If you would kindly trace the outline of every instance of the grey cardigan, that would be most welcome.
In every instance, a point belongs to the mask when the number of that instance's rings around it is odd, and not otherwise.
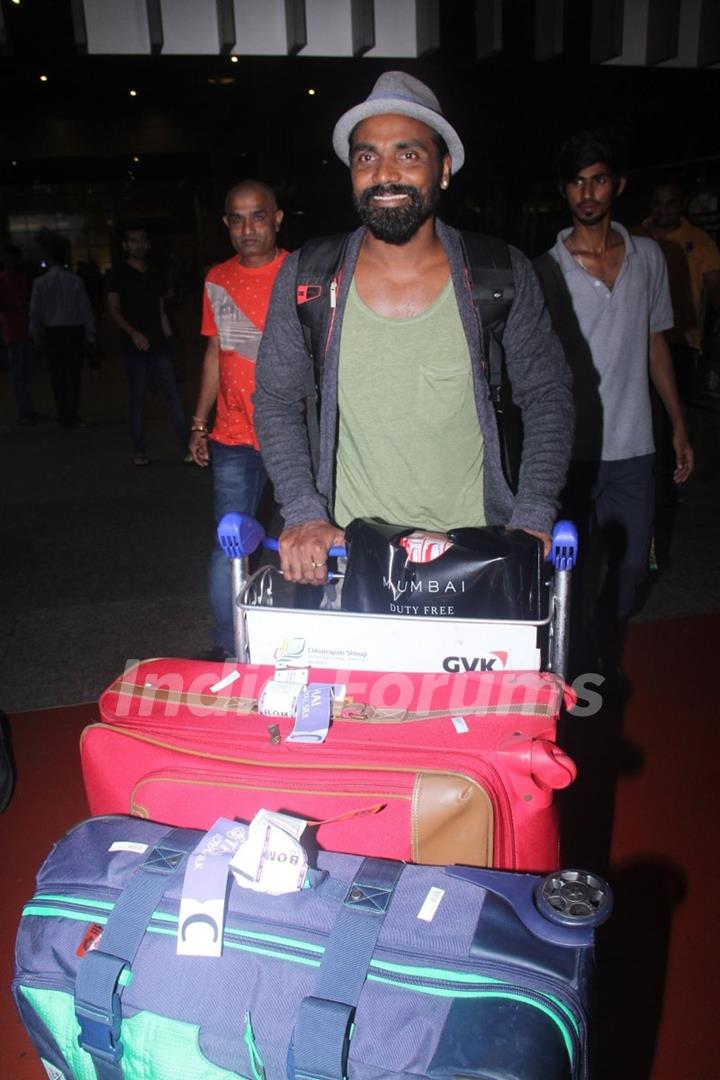
[[[485,375],[478,316],[473,300],[459,233],[438,220],[435,228],[447,254],[460,315],[470,352],[476,407],[485,442],[484,469],[485,516],[488,524],[549,532],[554,521],[570,455],[574,418],[570,374],[559,342],[552,329],[537,279],[528,259],[514,248],[510,248],[516,295],[506,325],[503,343],[514,401],[522,410],[524,438],[517,496],[513,496],[502,473],[497,425]],[[337,430],[339,350],[344,309],[365,229],[360,227],[349,238],[337,300],[336,312],[325,355],[322,376],[317,475],[313,474],[305,414],[310,362],[296,308],[297,251],[287,258],[276,280],[257,361],[254,421],[260,449],[287,526],[314,520],[330,520],[333,503]]]

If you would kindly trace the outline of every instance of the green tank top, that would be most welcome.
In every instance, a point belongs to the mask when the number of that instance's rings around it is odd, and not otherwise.
[[[342,528],[355,517],[377,516],[392,523],[444,531],[458,526],[484,526],[483,477],[484,442],[475,406],[470,356],[451,281],[428,310],[413,318],[393,319],[378,315],[363,302],[352,281],[343,320],[339,364],[339,422],[334,517]]]

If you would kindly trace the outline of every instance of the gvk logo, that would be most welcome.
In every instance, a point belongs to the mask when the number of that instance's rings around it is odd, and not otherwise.
[[[503,669],[507,666],[508,651],[491,652],[488,656],[480,657],[448,656],[443,659],[442,666],[445,671],[452,673],[479,671],[483,672]]]

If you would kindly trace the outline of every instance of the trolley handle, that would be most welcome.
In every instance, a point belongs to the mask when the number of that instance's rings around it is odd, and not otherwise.
[[[251,515],[232,512],[224,515],[217,528],[217,539],[222,550],[229,559],[244,559],[255,551],[261,543],[264,536],[263,526]]]
[[[555,525],[552,532],[551,549],[547,559],[552,562],[556,571],[568,571],[573,569],[577,562],[578,548],[578,536],[576,527],[572,522],[565,520],[560,520]]]
[[[279,543],[276,538],[266,536],[262,525],[249,514],[228,513],[221,519],[217,532],[218,541],[224,553],[231,559],[244,558],[253,553],[261,544],[267,550],[278,551]],[[572,570],[577,561],[578,543],[577,530],[572,522],[561,520],[553,527],[551,549],[549,559],[557,570]],[[332,557],[346,557],[347,551],[344,545],[330,547],[328,554]]]
[[[262,541],[262,545],[265,549],[273,551],[279,551],[279,542],[277,538],[265,536]],[[331,557],[346,557],[347,553],[346,546],[338,545],[330,548],[327,554]]]

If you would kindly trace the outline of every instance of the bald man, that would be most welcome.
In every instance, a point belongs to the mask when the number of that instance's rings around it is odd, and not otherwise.
[[[223,220],[235,255],[211,269],[205,280],[201,332],[207,339],[200,389],[192,420],[189,448],[196,463],[204,468],[212,462],[215,518],[217,524],[227,511],[255,514],[267,478],[259,452],[253,421],[252,395],[255,389],[255,364],[275,278],[288,253],[277,246],[277,233],[283,217],[271,188],[259,181],[249,179],[233,186],[226,195]],[[233,603],[229,561],[215,541],[209,565],[209,595],[213,618],[213,646],[203,657],[220,661],[234,654]],[[216,417],[211,431],[208,426],[208,416],[216,403]]]

